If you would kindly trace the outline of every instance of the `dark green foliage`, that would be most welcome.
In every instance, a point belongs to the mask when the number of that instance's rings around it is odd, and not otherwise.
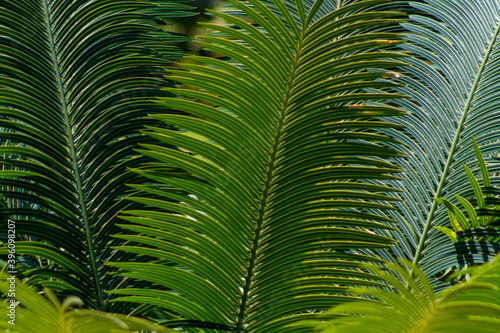
[[[125,276],[158,284],[156,289],[129,288],[112,291],[125,296],[120,301],[152,304],[187,319],[226,325],[235,332],[309,332],[311,328],[294,325],[298,320],[315,317],[315,313],[347,299],[345,288],[351,285],[378,285],[371,273],[357,269],[362,262],[379,263],[379,258],[357,254],[350,249],[371,249],[390,246],[392,241],[373,232],[389,221],[385,216],[365,213],[370,209],[385,211],[391,207],[390,187],[369,185],[366,180],[398,179],[394,174],[401,171],[383,159],[400,156],[398,150],[386,147],[395,140],[378,132],[378,128],[395,128],[390,118],[402,113],[393,107],[369,103],[399,96],[385,93],[365,93],[368,88],[388,88],[394,85],[375,79],[395,75],[390,69],[402,64],[399,53],[384,50],[398,36],[379,30],[397,24],[402,16],[396,12],[372,12],[373,7],[386,1],[365,1],[344,6],[314,22],[300,9],[303,29],[297,25],[281,1],[276,3],[285,22],[257,1],[250,1],[251,8],[233,0],[233,5],[253,19],[261,30],[239,18],[222,13],[214,13],[239,29],[206,25],[231,37],[203,37],[199,43],[206,48],[231,58],[233,62],[203,57],[188,57],[191,63],[180,66],[184,70],[173,72],[168,79],[201,89],[167,89],[183,97],[163,98],[164,104],[188,114],[154,116],[168,125],[175,126],[176,130],[148,126],[148,134],[164,145],[144,144],[141,152],[164,163],[136,171],[158,185],[132,187],[159,198],[131,198],[135,202],[152,206],[147,210],[128,210],[122,218],[129,222],[122,227],[141,235],[117,235],[130,243],[117,249],[132,253],[157,257],[157,262],[112,263],[112,267],[126,269]],[[359,29],[369,27],[376,18],[378,31],[358,33]]]
[[[132,208],[138,205],[121,199],[135,192],[125,184],[143,182],[138,175],[127,169],[151,160],[133,150],[139,144],[153,141],[139,132],[148,124],[162,125],[147,114],[168,113],[170,108],[153,102],[154,98],[170,95],[160,89],[171,85],[161,77],[168,62],[164,59],[181,57],[178,50],[162,43],[179,39],[163,32],[154,22],[162,19],[155,15],[177,15],[188,7],[179,3],[136,1],[1,0],[0,5],[0,125],[2,129],[0,151],[0,195],[6,205],[1,214],[17,221],[17,255],[32,259],[23,261],[30,264],[22,273],[30,283],[81,296],[93,308],[107,309],[109,296],[104,291],[117,287],[123,280],[109,275],[110,269],[102,264],[107,260],[129,260],[133,257],[118,255],[108,247],[120,242],[109,236],[121,232],[115,223],[119,210]]]

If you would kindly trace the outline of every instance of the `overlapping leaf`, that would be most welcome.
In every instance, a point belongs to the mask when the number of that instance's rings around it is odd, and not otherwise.
[[[156,198],[132,198],[137,203],[149,205],[151,209],[127,211],[123,227],[141,235],[117,235],[130,243],[117,249],[154,258],[155,264],[148,261],[111,264],[125,270],[124,276],[156,283],[158,287],[150,289],[127,288],[113,292],[123,295],[120,301],[154,304],[179,317],[178,324],[220,324],[221,328],[206,328],[206,332],[222,332],[225,328],[234,332],[309,332],[310,328],[293,325],[300,319],[313,318],[315,313],[347,299],[345,288],[351,285],[377,285],[372,274],[359,268],[361,262],[376,264],[381,261],[375,257],[351,253],[350,249],[371,249],[389,246],[393,241],[376,233],[389,220],[382,215],[369,214],[366,210],[377,209],[382,212],[391,209],[390,187],[370,185],[365,181],[394,179],[400,170],[383,159],[400,156],[399,151],[386,147],[395,140],[380,133],[379,129],[396,127],[388,118],[402,114],[399,110],[387,105],[373,106],[368,103],[400,97],[386,93],[366,93],[367,88],[384,89],[393,85],[375,79],[397,75],[389,70],[400,65],[400,54],[384,50],[385,46],[395,44],[397,36],[381,31],[400,22],[399,13],[370,10],[386,1],[375,0],[355,2],[312,22],[298,1],[302,24],[297,24],[282,1],[274,1],[285,23],[260,2],[252,0],[247,6],[235,0],[231,3],[255,23],[223,13],[213,13],[238,29],[214,25],[207,25],[229,37],[202,37],[201,46],[228,57],[231,61],[192,56],[169,79],[200,89],[168,89],[184,98],[163,98],[163,103],[186,114],[182,115],[157,115],[153,117],[178,130],[150,127],[149,136],[162,141],[162,145],[145,144],[142,153],[163,162],[137,171],[153,184],[132,186]]]
[[[420,280],[416,280],[413,276],[396,265],[388,265],[392,271],[398,271],[405,281],[411,285],[412,291],[407,290],[406,286],[389,274],[381,272],[380,276],[394,286],[398,292],[377,290],[359,289],[351,291],[359,294],[371,296],[380,302],[362,300],[337,306],[330,311],[330,314],[338,317],[323,326],[322,333],[348,333],[352,332],[367,333],[412,332],[441,332],[466,333],[470,332],[487,333],[497,332],[500,322],[500,256],[491,262],[475,268],[472,272],[472,277],[469,281],[458,284],[435,296],[431,285],[423,273],[418,267],[413,268]]]
[[[497,94],[500,58],[499,48],[500,14],[500,3],[496,0],[484,0],[473,2],[462,0],[428,0],[410,3],[420,13],[410,15],[408,22],[401,25],[407,30],[408,42],[402,46],[411,55],[405,68],[406,72],[399,81],[405,85],[395,90],[412,97],[399,104],[410,113],[399,119],[399,123],[406,128],[402,131],[388,131],[388,134],[404,142],[407,157],[395,163],[406,170],[402,180],[390,182],[394,187],[405,191],[395,196],[404,200],[395,204],[399,209],[389,214],[397,222],[399,231],[393,231],[392,235],[398,242],[392,254],[386,257],[407,258],[419,263],[428,277],[432,276],[454,265],[458,265],[458,260],[444,256],[444,247],[450,247],[448,238],[432,226],[449,226],[449,220],[445,209],[431,198],[443,197],[456,204],[454,193],[467,199],[474,195],[462,166],[467,164],[474,174],[480,174],[475,160],[472,137],[476,140],[482,152],[488,154],[498,149],[500,113],[498,109],[499,98]],[[491,171],[498,172],[497,164],[488,166]]]
[[[169,95],[158,88],[169,85],[161,78],[167,58],[179,57],[179,51],[160,42],[176,41],[177,37],[166,34],[152,21],[161,22],[157,15],[187,15],[179,11],[189,8],[179,3],[138,1],[0,0],[0,198],[6,202],[1,215],[16,220],[18,258],[32,258],[30,270],[24,272],[31,283],[79,294],[92,307],[104,309],[107,305],[104,289],[114,289],[120,281],[108,275],[110,268],[102,265],[106,259],[120,260],[108,246],[118,243],[108,235],[119,232],[114,223],[118,210],[137,206],[121,199],[133,192],[125,182],[141,183],[139,176],[127,170],[149,160],[134,151],[138,143],[152,141],[139,132],[145,124],[160,124],[146,115],[168,112],[166,107],[152,102],[155,97]]]
[[[69,296],[61,303],[50,289],[44,288],[44,297],[10,274],[1,273],[0,278],[0,290],[8,297],[7,302],[3,302],[0,313],[4,319],[0,323],[0,328],[12,333],[30,333],[34,332],[43,333],[118,333],[137,332],[143,330],[162,332],[175,332],[143,319],[85,309],[73,309],[85,305],[77,296]]]

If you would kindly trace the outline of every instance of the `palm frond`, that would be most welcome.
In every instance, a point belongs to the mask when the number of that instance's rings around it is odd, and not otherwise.
[[[447,198],[452,203],[457,204],[454,194],[469,199],[473,194],[466,177],[463,165],[467,165],[475,176],[481,171],[475,162],[472,140],[474,136],[482,153],[489,154],[498,149],[499,130],[496,125],[500,118],[500,114],[497,110],[500,101],[494,92],[497,87],[499,57],[500,3],[496,0],[487,0],[474,3],[464,0],[443,1],[439,0],[428,0],[409,3],[419,12],[409,16],[409,21],[401,25],[407,30],[407,43],[401,45],[410,55],[404,74],[398,81],[404,85],[396,88],[396,92],[412,96],[397,103],[409,113],[396,121],[406,128],[396,131],[389,130],[384,132],[404,143],[407,157],[395,163],[406,170],[402,180],[390,181],[391,186],[403,190],[394,196],[404,201],[394,203],[398,209],[388,214],[397,222],[398,230],[389,232],[398,242],[391,253],[383,256],[388,260],[392,258],[407,258],[420,265],[429,278],[454,265],[458,267],[458,258],[442,261],[443,246],[449,246],[449,240],[444,234],[432,227],[447,226],[449,222],[446,209],[431,198]],[[486,158],[486,162],[493,172],[498,172],[499,163],[493,164],[491,158]]]
[[[154,1],[137,1],[1,0],[0,5],[0,195],[6,206],[2,211],[3,216],[17,221],[17,255],[34,258],[34,265],[23,272],[32,284],[57,286],[59,291],[77,290],[77,295],[96,308],[106,309],[108,297],[103,291],[115,288],[121,280],[108,275],[110,268],[103,265],[104,260],[121,260],[108,246],[119,243],[108,235],[120,232],[114,223],[119,210],[138,206],[122,199],[134,192],[125,183],[139,183],[143,180],[128,169],[150,160],[133,151],[139,144],[153,141],[139,132],[145,124],[162,124],[146,115],[169,112],[166,107],[152,102],[155,97],[169,95],[159,89],[170,85],[161,78],[168,58],[179,58],[181,53],[175,47],[165,46],[165,42],[180,40],[175,36],[164,33],[154,22],[162,16],[177,15],[190,7],[178,2]]]
[[[45,333],[72,333],[83,332],[87,333],[136,332],[143,330],[162,332],[175,332],[146,320],[118,314],[112,314],[99,311],[76,309],[84,305],[81,299],[75,296],[69,296],[61,304],[53,292],[49,288],[44,288],[44,297],[16,278],[5,273],[0,273],[0,290],[8,296],[7,302],[3,302],[0,313],[4,319],[0,324],[0,328],[12,333],[30,333],[34,332]]]
[[[455,195],[456,200],[461,204],[462,210],[445,198],[435,198],[438,203],[443,204],[447,209],[452,229],[441,226],[435,226],[434,228],[443,232],[455,243],[466,240],[470,240],[470,238],[460,238],[457,233],[464,230],[477,229],[482,230],[474,230],[475,234],[481,235],[472,239],[480,241],[499,242],[495,235],[498,232],[495,229],[495,223],[498,219],[497,214],[485,215],[484,212],[494,212],[499,209],[496,205],[498,198],[491,195],[495,188],[491,186],[490,176],[480,150],[477,145],[473,138],[474,149],[481,173],[481,175],[484,186],[488,191],[484,193],[477,180],[468,167],[464,165],[465,172],[475,196],[470,201],[456,194]]]
[[[388,89],[392,84],[375,80],[398,75],[391,70],[404,63],[396,59],[403,55],[383,49],[398,42],[397,35],[380,31],[381,26],[393,27],[401,20],[398,12],[371,11],[386,0],[361,1],[345,6],[311,23],[297,25],[282,1],[274,1],[286,24],[259,1],[250,0],[248,6],[238,1],[231,3],[256,23],[223,13],[212,13],[236,28],[207,24],[230,38],[205,36],[199,45],[226,56],[232,61],[201,57],[188,57],[189,62],[168,76],[170,80],[198,88],[166,89],[184,98],[162,98],[163,103],[186,114],[152,116],[177,129],[149,127],[149,135],[163,143],[159,145],[144,144],[141,153],[161,161],[136,171],[151,180],[151,186],[137,185],[132,187],[157,198],[134,197],[132,201],[150,206],[149,210],[130,210],[122,217],[129,223],[120,225],[136,234],[115,236],[130,243],[116,249],[153,258],[148,261],[109,264],[124,270],[123,276],[158,284],[152,289],[127,288],[111,292],[124,296],[114,301],[152,304],[179,318],[173,322],[203,322],[223,325],[233,332],[310,332],[310,328],[290,325],[301,319],[316,317],[315,313],[347,299],[345,289],[352,285],[379,285],[369,271],[358,268],[362,262],[376,265],[382,262],[377,257],[351,253],[351,249],[372,249],[389,246],[393,241],[376,233],[379,228],[387,229],[389,220],[381,214],[370,214],[366,210],[377,209],[382,212],[391,209],[391,187],[368,184],[367,180],[397,179],[398,168],[383,159],[402,155],[386,145],[394,139],[380,134],[379,128],[395,128],[390,119],[402,113],[390,105],[374,106],[370,102],[398,98],[397,94],[364,92],[369,88]],[[221,327],[206,332],[225,332]],[[366,32],[373,26],[378,32]]]
[[[362,333],[417,332],[428,333],[435,332],[466,333],[470,332],[487,333],[497,332],[500,325],[500,259],[498,255],[494,260],[468,271],[472,276],[469,281],[460,283],[447,289],[435,296],[431,285],[421,270],[417,267],[412,268],[418,277],[418,281],[412,274],[393,264],[387,266],[390,270],[398,272],[412,287],[412,291],[408,290],[405,285],[388,273],[380,272],[381,277],[396,288],[397,292],[369,289],[359,289],[351,291],[358,294],[371,297],[370,301],[366,299],[357,302],[345,303],[334,308],[327,314],[336,318],[323,325],[322,333],[328,333],[357,332]]]

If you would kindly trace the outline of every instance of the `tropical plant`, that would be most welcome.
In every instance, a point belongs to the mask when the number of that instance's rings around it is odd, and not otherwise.
[[[476,215],[478,224],[487,224],[496,218],[497,212],[485,204],[496,205],[486,166],[489,162],[489,169],[498,173],[498,164],[492,159],[484,161],[478,150],[488,153],[496,151],[499,135],[496,125],[500,114],[496,111],[498,99],[494,93],[498,75],[496,70],[498,61],[499,5],[498,1],[484,1],[477,6],[468,1],[449,1],[427,0],[409,2],[415,11],[402,26],[406,31],[407,43],[401,45],[409,54],[399,82],[405,84],[395,90],[412,97],[396,101],[407,114],[395,121],[405,126],[403,131],[388,130],[387,134],[403,142],[406,157],[394,162],[406,169],[401,180],[389,181],[392,186],[405,191],[392,194],[404,200],[394,203],[398,210],[388,212],[399,227],[389,231],[398,242],[390,251],[376,250],[384,259],[394,262],[406,257],[414,262],[407,273],[395,264],[389,265],[391,273],[379,273],[392,289],[353,290],[349,292],[369,296],[360,303],[347,303],[333,309],[328,315],[335,317],[328,332],[393,332],[494,332],[498,330],[498,257],[489,267],[497,273],[487,282],[480,279],[459,284],[438,294],[433,293],[448,286],[434,277],[455,267],[485,262],[497,254],[498,248],[487,242],[480,228],[457,231],[458,242],[452,243],[440,230],[454,220],[453,214],[449,217],[450,209],[460,221],[457,203],[463,204],[472,221]],[[482,203],[482,189],[474,176],[482,173],[485,199]],[[474,201],[469,200],[475,193],[478,209],[471,211]],[[474,153],[479,161],[479,169],[474,163]],[[384,302],[369,302],[370,297]]]
[[[469,281],[451,287],[435,295],[431,285],[421,270],[417,267],[413,267],[413,272],[417,275],[418,279],[397,265],[391,264],[385,268],[392,272],[397,271],[410,286],[410,290],[390,273],[380,270],[378,275],[396,288],[398,292],[370,289],[353,289],[350,293],[367,296],[380,301],[376,302],[367,299],[341,304],[323,315],[332,315],[338,317],[320,326],[322,333],[346,333],[357,332],[361,333],[394,332],[419,332],[423,333],[448,332],[459,333],[463,332],[496,333],[500,324],[500,256],[490,262],[467,271],[472,275]]]
[[[474,139],[473,140],[474,148],[481,172],[483,183],[485,187],[489,188],[487,194],[483,193],[481,186],[468,167],[464,165],[464,167],[467,177],[474,192],[475,198],[472,202],[456,194],[455,197],[465,210],[465,214],[458,207],[445,198],[435,198],[435,200],[444,205],[447,209],[452,229],[441,226],[434,227],[443,232],[455,243],[462,241],[470,240],[470,238],[466,238],[459,237],[457,233],[464,231],[482,229],[478,234],[477,240],[484,240],[495,243],[500,241],[497,236],[495,225],[499,218],[495,213],[500,208],[497,204],[497,198],[491,196],[491,186],[490,177],[486,165],[479,149]],[[477,203],[477,208],[473,206]]]
[[[397,75],[389,69],[404,64],[396,59],[402,55],[383,48],[396,43],[395,34],[383,31],[400,22],[400,13],[374,9],[385,1],[361,1],[344,6],[312,22],[318,6],[306,12],[297,1],[301,25],[297,24],[282,1],[275,1],[283,20],[257,1],[251,0],[248,6],[238,1],[230,2],[255,23],[223,13],[212,13],[234,26],[206,25],[224,36],[204,36],[199,44],[229,58],[232,62],[204,57],[186,57],[192,63],[178,66],[184,70],[171,72],[168,79],[200,89],[165,88],[181,97],[161,98],[165,105],[185,113],[152,116],[166,124],[163,128],[148,126],[148,134],[162,144],[142,144],[141,154],[162,161],[135,171],[151,180],[151,185],[131,185],[148,194],[131,200],[151,207],[146,210],[127,210],[122,218],[131,223],[118,225],[135,233],[114,236],[129,243],[112,247],[129,253],[154,257],[156,261],[110,263],[124,271],[124,276],[157,284],[156,289],[126,288],[109,292],[124,296],[113,301],[156,305],[181,318],[172,322],[219,324],[234,332],[308,332],[310,328],[292,326],[297,320],[316,316],[315,312],[347,299],[346,285],[378,285],[371,273],[358,269],[361,263],[379,264],[381,259],[349,251],[353,249],[371,249],[390,246],[392,241],[373,232],[390,220],[381,215],[366,213],[367,209],[388,210],[393,199],[383,193],[393,191],[390,187],[370,184],[366,180],[397,179],[394,173],[402,171],[383,159],[401,155],[386,145],[396,141],[379,133],[378,128],[395,128],[387,117],[401,114],[397,108],[369,103],[399,97],[383,92],[369,93],[364,90],[389,88],[394,85],[375,79]]]
[[[405,130],[388,130],[384,132],[403,143],[402,149],[406,157],[393,162],[405,169],[401,180],[388,181],[389,185],[403,191],[392,194],[395,198],[403,199],[394,203],[397,209],[388,213],[396,221],[397,229],[381,233],[398,241],[390,251],[377,251],[385,260],[409,259],[422,268],[426,276],[430,278],[453,266],[460,266],[461,256],[446,235],[432,227],[449,225],[447,210],[432,198],[450,198],[450,202],[456,203],[453,194],[466,198],[473,194],[465,175],[463,165],[467,165],[473,174],[479,174],[479,169],[474,165],[475,153],[472,144],[473,136],[483,153],[489,154],[497,150],[500,133],[496,124],[500,119],[498,108],[500,101],[495,93],[498,79],[497,67],[500,60],[498,49],[500,26],[500,6],[498,0],[487,0],[476,2],[464,0],[427,0],[410,2],[413,12],[403,26],[407,42],[400,46],[410,55],[404,60],[409,64],[401,69],[402,74],[398,81],[402,86],[395,88],[397,92],[411,97],[396,101],[400,108],[408,113],[396,120]],[[467,251],[473,252],[475,263],[481,263],[497,254],[491,247],[476,240],[467,245]],[[499,163],[486,159],[492,172],[498,172]],[[433,286],[438,289],[445,287],[439,280],[431,279]]]
[[[44,288],[44,297],[16,278],[5,273],[0,274],[0,290],[6,293],[11,297],[8,303],[1,307],[0,314],[3,318],[0,322],[0,329],[5,329],[12,333],[33,333],[35,328],[37,333],[107,333],[112,332],[117,333],[136,332],[141,330],[168,332],[174,332],[146,320],[117,314],[111,314],[93,310],[75,309],[84,305],[81,299],[75,296],[69,296],[61,304],[55,294],[49,288]]]
[[[120,232],[115,223],[117,214],[121,209],[138,207],[137,203],[120,199],[134,192],[125,183],[141,183],[140,176],[127,170],[150,160],[134,151],[139,142],[146,143],[152,141],[139,132],[145,124],[161,124],[146,115],[169,112],[168,107],[152,102],[155,97],[169,95],[159,89],[171,84],[157,76],[163,74],[167,58],[180,57],[179,49],[161,43],[180,39],[162,31],[161,26],[154,26],[161,16],[180,15],[179,11],[190,8],[178,2],[138,1],[0,0],[0,154],[0,200],[6,202],[1,214],[17,221],[17,253],[25,268],[20,278],[28,278],[29,283],[80,296],[86,303],[97,309],[107,309],[109,296],[104,291],[115,288],[124,281],[109,273],[111,268],[102,264],[107,260],[133,260],[130,256],[118,255],[108,247],[120,241],[109,236]]]
[[[441,322],[457,318],[488,327],[498,322],[498,261],[479,267],[471,280],[441,292],[451,284],[436,278],[460,266],[481,264],[493,258],[500,248],[491,242],[499,230],[476,228],[497,223],[499,163],[489,155],[498,149],[499,133],[498,91],[500,0],[423,0],[404,2],[385,0],[229,0],[228,10],[212,11],[217,23],[204,25],[211,32],[197,43],[217,57],[189,56],[174,67],[168,61],[184,55],[173,43],[189,39],[169,31],[164,18],[191,15],[183,0],[0,0],[0,218],[16,220],[17,276],[34,290],[20,284],[27,295],[20,316],[46,316],[62,323],[98,313],[102,326],[94,325],[85,332],[106,328],[105,323],[127,326],[126,316],[69,309],[63,299],[74,294],[92,309],[146,317],[187,332],[313,332],[312,322],[332,319],[336,331],[386,320],[398,331],[442,330]],[[473,303],[491,312],[478,315],[463,314]],[[443,233],[452,221],[456,235],[454,243]],[[414,313],[417,319],[400,318]]]

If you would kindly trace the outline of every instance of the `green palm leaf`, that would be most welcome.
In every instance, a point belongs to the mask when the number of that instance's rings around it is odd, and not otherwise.
[[[482,229],[475,232],[486,234],[477,240],[487,240],[490,242],[497,242],[493,234],[496,233],[495,224],[498,219],[496,215],[490,216],[485,215],[484,212],[495,212],[498,207],[493,204],[491,206],[489,203],[498,201],[498,198],[491,195],[497,191],[494,187],[491,187],[490,177],[486,165],[479,149],[474,139],[473,140],[474,148],[480,169],[484,186],[488,192],[484,193],[479,183],[467,166],[464,166],[465,172],[472,188],[474,192],[474,198],[470,201],[460,196],[455,194],[455,197],[463,208],[464,212],[445,198],[435,198],[439,203],[443,204],[447,209],[453,231],[447,227],[437,226],[435,228],[443,232],[449,236],[454,243],[460,241],[456,233],[463,230],[476,229]],[[493,235],[486,236],[490,230]],[[474,207],[474,202],[477,206],[477,208]]]
[[[85,304],[76,296],[69,296],[61,303],[50,289],[44,288],[44,297],[22,282],[9,274],[1,273],[0,278],[0,290],[11,298],[7,302],[3,302],[0,313],[4,319],[0,323],[0,328],[12,333],[30,333],[34,332],[45,333],[75,333],[79,332],[92,333],[115,333],[138,332],[138,330],[154,330],[158,332],[174,332],[146,320],[118,314],[112,314],[98,311],[77,309],[73,307],[80,307]]]
[[[232,62],[202,57],[188,57],[189,63],[170,75],[170,79],[199,89],[166,89],[184,97],[163,99],[164,104],[187,114],[153,116],[178,130],[149,127],[149,136],[162,141],[161,145],[144,144],[143,154],[161,161],[136,171],[151,180],[151,186],[133,185],[150,196],[131,198],[135,202],[151,206],[149,210],[129,210],[123,217],[128,223],[122,226],[136,234],[115,236],[130,243],[117,249],[145,256],[138,262],[110,264],[124,270],[124,276],[157,284],[153,289],[125,288],[111,293],[124,295],[114,301],[146,303],[163,308],[166,313],[179,316],[177,324],[209,323],[222,325],[233,332],[310,332],[310,328],[291,325],[348,298],[345,287],[353,285],[379,285],[369,271],[358,268],[361,262],[377,265],[381,259],[349,251],[353,249],[372,249],[389,246],[393,241],[377,234],[375,230],[390,228],[382,223],[391,221],[380,214],[367,213],[373,208],[383,212],[391,208],[390,187],[368,184],[367,180],[393,180],[400,170],[383,159],[400,156],[399,151],[386,147],[395,140],[378,132],[382,128],[394,128],[394,123],[382,120],[402,113],[389,105],[375,106],[371,102],[400,97],[386,93],[366,93],[367,88],[385,89],[393,85],[375,79],[397,75],[389,70],[403,62],[388,59],[402,56],[382,48],[397,42],[397,35],[381,31],[383,26],[390,28],[399,22],[399,13],[370,10],[385,1],[359,1],[326,15],[312,23],[297,25],[283,2],[274,1],[286,24],[258,1],[251,0],[247,6],[235,0],[231,3],[257,24],[258,28],[242,19],[223,13],[214,13],[239,29],[207,25],[229,37],[203,37],[200,45],[230,58]],[[378,31],[366,32],[371,27]]]
[[[0,197],[6,202],[1,214],[17,221],[17,256],[23,256],[29,268],[25,275],[32,284],[49,285],[57,290],[72,290],[95,308],[106,309],[108,297],[103,291],[115,288],[121,280],[107,275],[110,269],[102,264],[106,260],[121,260],[108,246],[119,243],[108,235],[120,232],[114,223],[119,210],[138,206],[122,199],[135,191],[126,187],[125,182],[141,183],[140,176],[127,170],[149,160],[133,150],[139,142],[153,142],[139,132],[144,125],[160,123],[147,117],[148,113],[168,112],[167,107],[151,102],[156,97],[169,95],[158,88],[170,85],[158,77],[167,63],[165,59],[179,57],[179,50],[161,43],[180,39],[164,33],[160,26],[151,25],[158,15],[187,15],[178,11],[190,8],[182,4],[157,1],[130,1],[2,0],[0,4]]]
[[[454,194],[469,199],[473,194],[465,175],[463,165],[469,166],[473,174],[479,174],[472,146],[473,136],[483,153],[490,153],[497,148],[500,133],[497,124],[500,119],[500,114],[497,110],[499,100],[496,93],[498,74],[496,70],[500,60],[498,51],[500,25],[498,0],[486,0],[473,3],[463,0],[446,1],[436,0],[428,0],[410,3],[418,13],[410,15],[408,22],[401,25],[407,30],[407,42],[401,47],[413,55],[407,59],[409,64],[405,69],[406,73],[397,81],[405,85],[396,89],[397,93],[408,94],[411,98],[398,102],[409,114],[400,118],[397,122],[406,127],[404,131],[387,131],[386,133],[404,143],[407,157],[395,163],[405,169],[403,180],[391,181],[391,185],[403,191],[395,196],[405,201],[396,203],[397,210],[389,214],[396,221],[399,229],[390,233],[398,242],[391,253],[383,257],[389,260],[394,257],[410,259],[421,266],[428,278],[458,263],[457,258],[450,260],[443,248],[449,246],[449,238],[433,227],[450,226],[446,210],[431,198],[442,197],[457,205]]]
[[[362,300],[356,302],[346,303],[333,308],[328,314],[337,318],[323,325],[322,333],[328,333],[357,332],[361,333],[412,332],[441,332],[466,333],[470,332],[491,333],[497,332],[500,324],[500,256],[490,262],[474,268],[471,280],[456,285],[435,296],[430,283],[418,267],[412,268],[420,280],[415,279],[412,275],[396,265],[388,265],[390,269],[399,273],[412,287],[412,291],[408,291],[404,285],[390,274],[381,271],[380,276],[395,287],[397,292],[369,289],[357,289],[352,292],[362,295],[369,296],[382,302]]]

